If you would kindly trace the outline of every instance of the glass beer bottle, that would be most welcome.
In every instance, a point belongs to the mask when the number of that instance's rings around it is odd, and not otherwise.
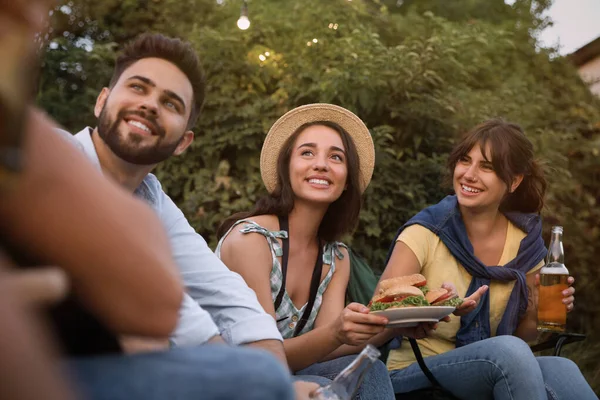
[[[357,391],[368,370],[371,366],[380,356],[380,352],[373,345],[367,345],[357,357],[354,361],[338,374],[331,384],[318,389],[309,397],[314,400],[351,400]]]
[[[564,253],[562,240],[563,230],[562,226],[553,226],[551,237],[546,263],[540,270],[540,280],[538,306],[538,331],[544,331],[563,332],[566,327],[567,312],[565,304],[562,301],[564,296],[562,292],[569,287],[567,281],[569,272],[564,264]]]

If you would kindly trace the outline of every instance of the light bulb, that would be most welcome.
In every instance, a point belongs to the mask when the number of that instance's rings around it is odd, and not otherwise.
[[[247,30],[250,26],[250,22],[247,16],[242,15],[237,21],[237,25],[239,29],[243,30]]]
[[[247,0],[244,0],[242,5],[241,8],[240,17],[237,22],[237,25],[239,29],[243,30],[247,30],[250,26],[250,22],[248,16],[248,7]]]

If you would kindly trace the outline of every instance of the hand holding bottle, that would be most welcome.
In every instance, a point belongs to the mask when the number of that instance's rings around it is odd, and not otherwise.
[[[387,318],[371,314],[369,314],[369,308],[359,303],[351,303],[342,311],[340,315],[330,326],[336,338],[342,344],[355,345],[360,345],[364,344],[374,336],[384,330],[388,320]]]
[[[332,382],[332,383],[324,387],[321,387],[312,393],[309,399],[318,400],[351,400],[357,392],[366,374],[371,366],[380,356],[380,351],[371,345],[367,345],[356,358],[355,360],[340,372]]]
[[[311,395],[319,388],[318,384],[312,382],[302,381],[294,381],[294,388],[296,396],[295,397],[296,400],[308,400],[312,398]]]
[[[567,317],[567,313],[573,309],[573,303],[574,299],[573,295],[575,290],[570,286],[574,283],[574,278],[569,276],[569,272],[564,263],[563,234],[563,226],[553,226],[552,231],[550,244],[548,248],[546,263],[541,269],[539,276],[536,276],[536,290],[533,291],[538,293],[537,305],[538,315],[538,331],[564,332],[566,328]]]
[[[573,285],[575,281],[575,278],[571,276],[568,276],[567,281],[567,285],[568,285],[567,289],[563,290],[562,293],[563,297],[562,302],[566,305],[567,312],[573,311],[574,307],[574,297],[575,289]],[[540,274],[536,274],[535,286],[539,288],[540,284]]]

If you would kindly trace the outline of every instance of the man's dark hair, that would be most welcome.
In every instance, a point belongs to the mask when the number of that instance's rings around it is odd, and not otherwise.
[[[193,100],[187,128],[190,129],[194,126],[201,111],[204,100],[205,92],[205,76],[199,60],[197,54],[190,43],[176,38],[172,38],[159,34],[142,34],[126,45],[122,53],[117,59],[109,87],[113,88],[124,71],[130,66],[141,59],[150,58],[159,58],[170,62],[178,67],[186,76],[190,81],[193,91]]]

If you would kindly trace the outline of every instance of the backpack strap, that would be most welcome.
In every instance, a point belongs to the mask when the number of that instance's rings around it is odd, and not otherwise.
[[[413,352],[422,371],[426,376],[432,385],[434,389],[447,395],[449,399],[458,399],[451,392],[443,387],[435,377],[426,365],[419,347],[418,344],[414,338],[408,338]]]
[[[282,258],[282,283],[274,304],[275,312],[281,304],[285,292],[286,282],[287,266],[288,262],[289,248],[289,226],[287,216],[283,217],[278,216],[279,222],[279,230],[288,232],[288,238],[282,238],[282,247],[283,251]]]
[[[319,240],[318,253],[311,279],[309,298],[307,305],[295,328],[293,336],[297,336],[302,330],[308,321],[314,305],[320,283],[320,279],[322,274],[323,260],[323,250]],[[285,292],[287,271],[289,252],[289,223],[286,215],[283,217],[278,217],[279,219],[280,230],[288,232],[288,239],[282,239],[282,247],[283,251],[282,258],[282,282],[280,290],[276,298],[274,305],[275,310],[277,310],[281,304]]]

